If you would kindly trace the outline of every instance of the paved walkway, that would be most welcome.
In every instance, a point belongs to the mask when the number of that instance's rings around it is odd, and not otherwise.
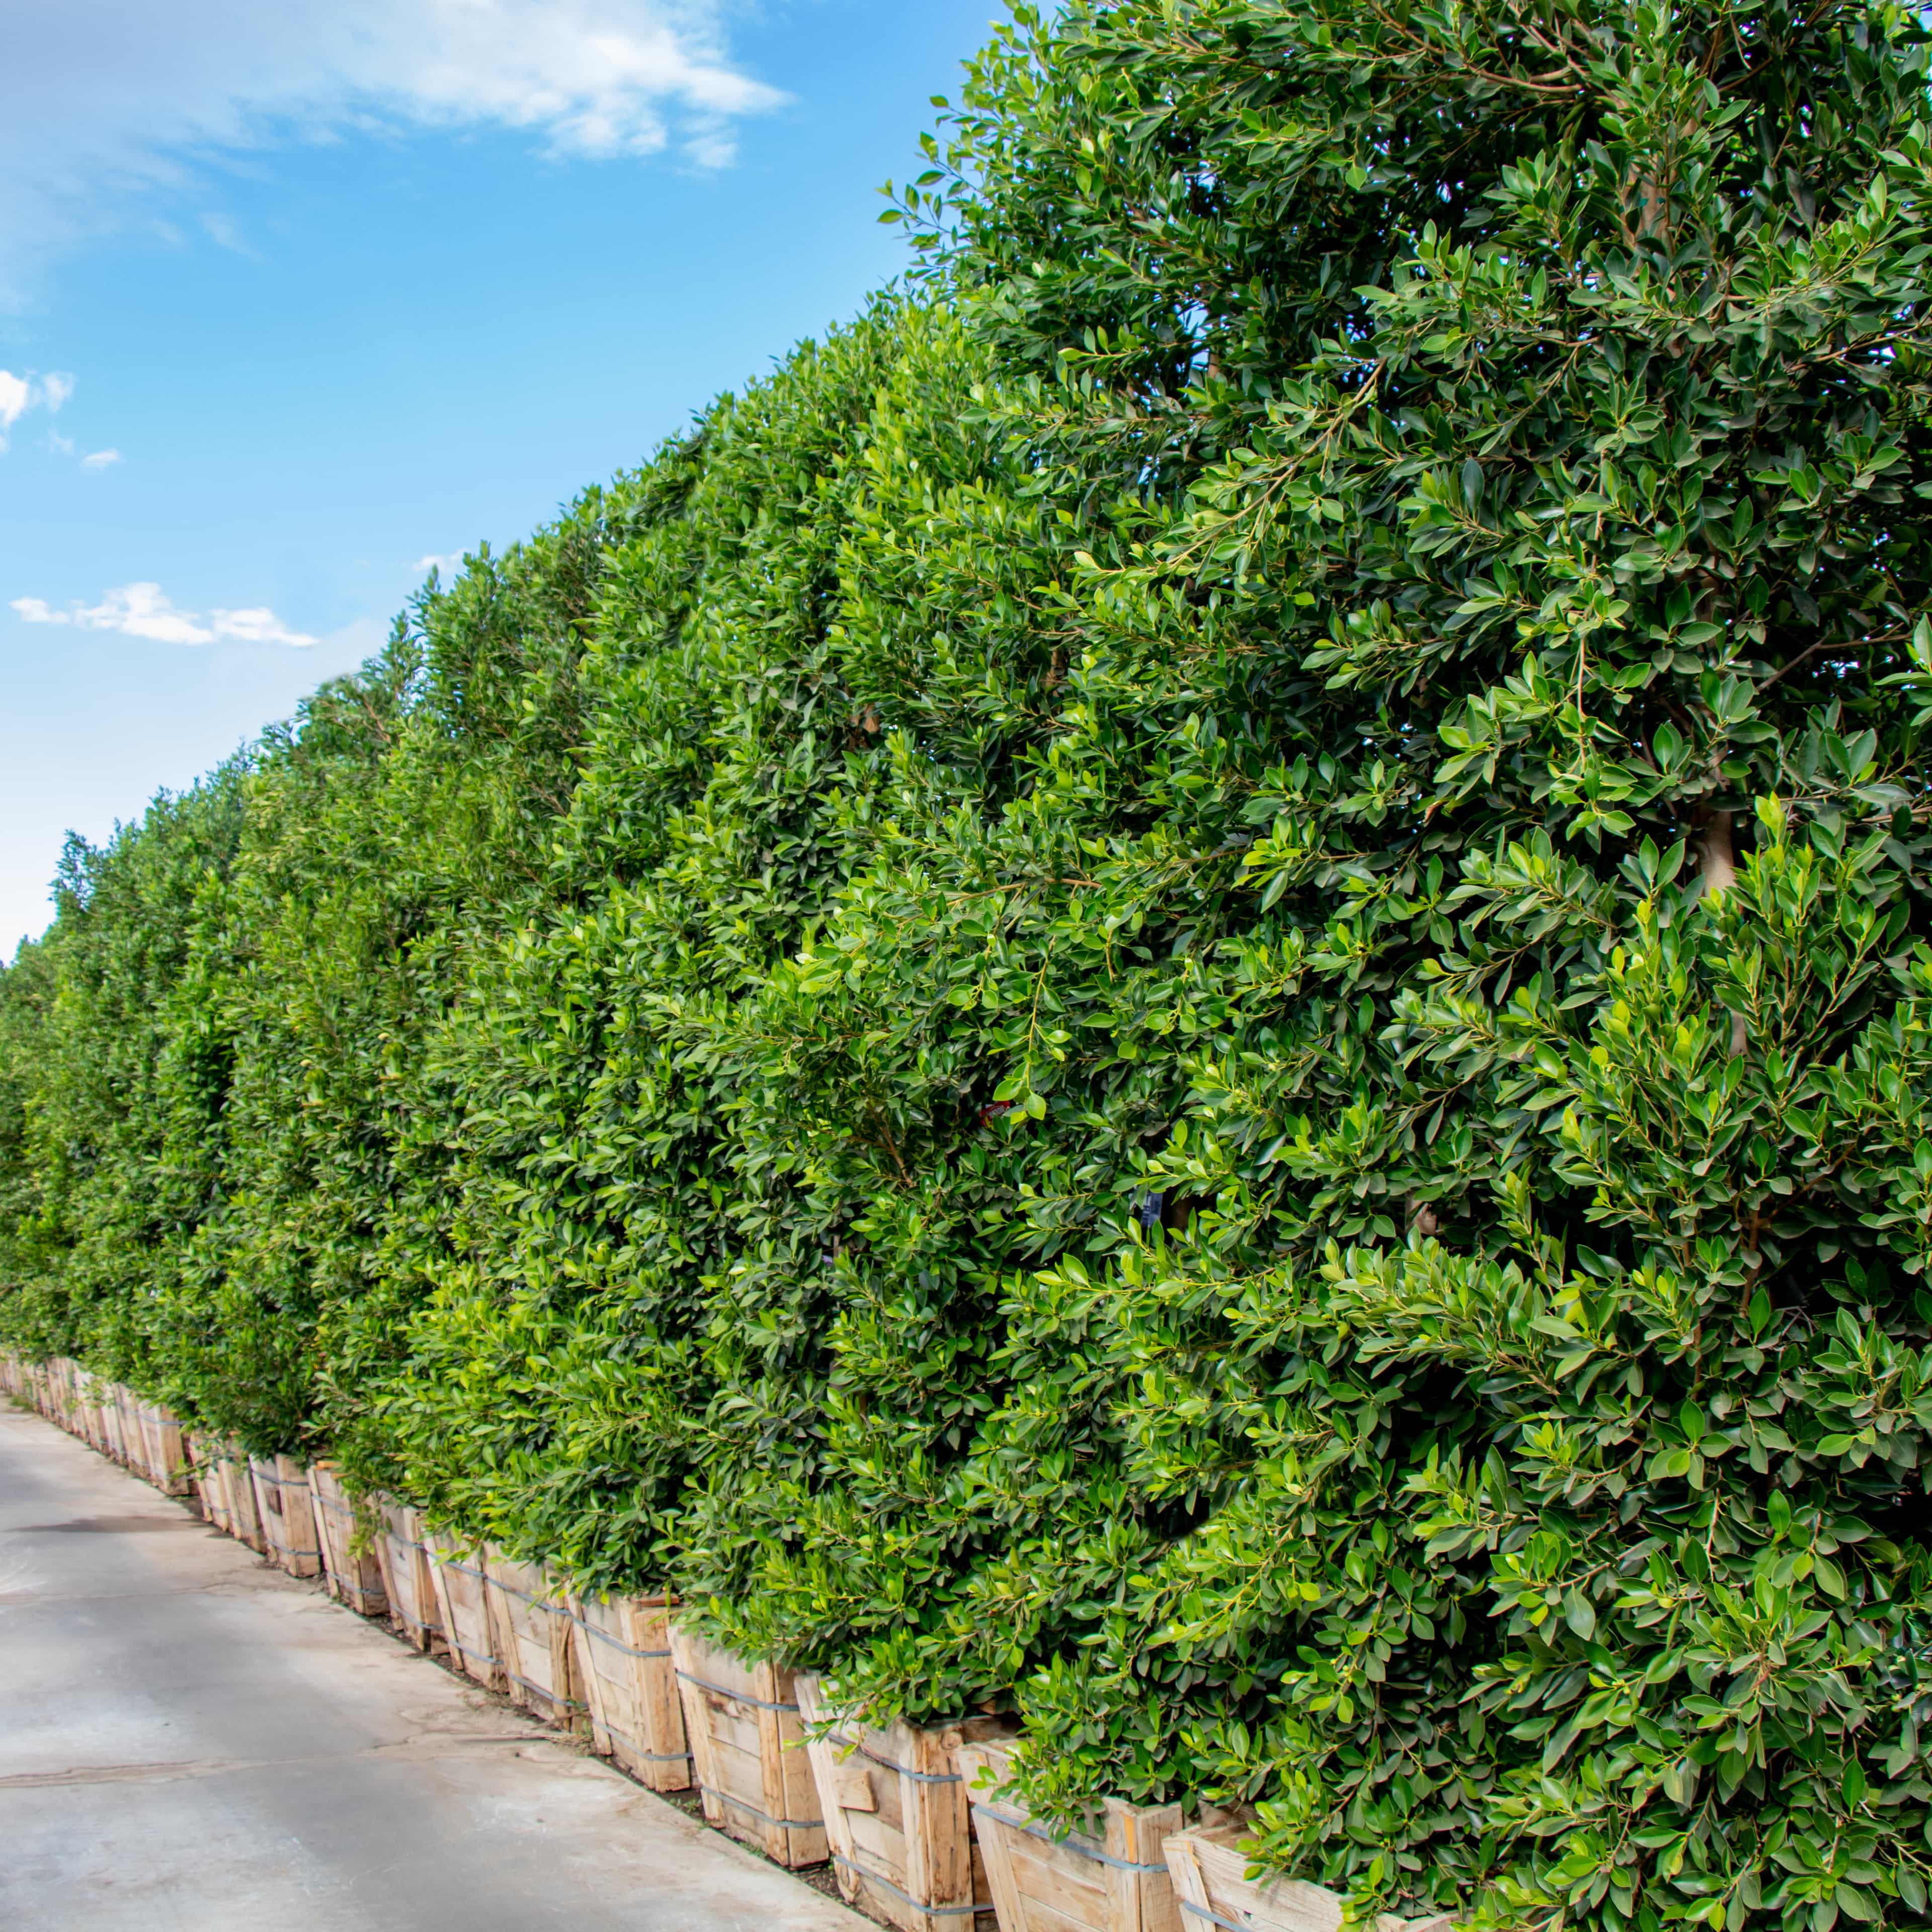
[[[561,1926],[596,1932],[877,1932],[867,1920],[746,1852],[302,1584],[284,1576],[56,1428],[0,1396],[0,1925],[16,1932],[514,1932]]]

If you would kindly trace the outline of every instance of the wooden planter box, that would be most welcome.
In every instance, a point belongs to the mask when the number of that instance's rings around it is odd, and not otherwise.
[[[669,1631],[686,1732],[706,1820],[783,1865],[795,1868],[826,1861],[829,1843],[806,1752],[791,1671],[775,1664],[748,1662],[681,1627],[674,1616]]]
[[[575,1690],[572,1622],[563,1592],[553,1586],[542,1566],[516,1562],[486,1544],[484,1566],[500,1653],[512,1700],[545,1721],[568,1728],[582,1718],[585,1706]]]
[[[588,1711],[593,1747],[654,1790],[688,1790],[694,1780],[670,1642],[668,1616],[676,1599],[664,1595],[624,1598],[572,1597],[566,1600],[572,1624],[577,1680]]]
[[[1239,1848],[1253,1829],[1250,1822],[1232,1821],[1213,1826],[1198,1826],[1167,1838],[1164,1848],[1183,1924],[1191,1932],[1213,1932],[1213,1928],[1234,1926],[1246,1932],[1340,1932],[1344,1902],[1342,1895],[1306,1882],[1282,1878],[1250,1880],[1245,1875],[1250,1862]],[[1447,1932],[1456,1922],[1450,1914],[1406,1921],[1385,1916],[1377,1921],[1377,1932]]]
[[[358,1522],[358,1510],[334,1465],[324,1461],[309,1466],[310,1486],[324,1572],[330,1594],[365,1618],[386,1616],[388,1606],[380,1561],[373,1548],[358,1554],[355,1550]]]
[[[114,1384],[104,1382],[97,1388],[95,1397],[100,1451],[110,1460],[121,1460],[120,1422],[118,1390]]]
[[[421,1652],[441,1650],[443,1624],[419,1513],[410,1507],[382,1498],[378,1504],[382,1523],[376,1549],[390,1615],[409,1641]]]
[[[70,1433],[74,1432],[74,1364],[70,1358],[58,1358],[51,1364],[48,1384],[50,1402],[48,1412],[51,1419]]]
[[[259,1526],[270,1561],[294,1576],[313,1579],[322,1575],[322,1559],[305,1467],[290,1457],[279,1455],[273,1458],[251,1458],[250,1466]]]
[[[841,1894],[848,1902],[908,1932],[996,1932],[995,1910],[985,1865],[974,1840],[970,1804],[957,1754],[963,1744],[1010,1738],[1013,1727],[1004,1720],[979,1716],[934,1727],[872,1727],[826,1706],[816,1676],[800,1672],[794,1682],[802,1720],[810,1729],[829,1721],[830,1730],[810,1737],[807,1744]]]
[[[82,1438],[99,1453],[107,1453],[104,1405],[109,1399],[110,1384],[101,1379],[88,1375],[82,1381],[79,1408],[79,1420]]]
[[[444,1636],[455,1664],[476,1682],[493,1691],[507,1689],[507,1677],[493,1626],[487,1580],[479,1555],[466,1550],[447,1534],[434,1534],[424,1538]]]
[[[253,1480],[251,1464],[237,1444],[231,1442],[221,1446],[220,1458],[216,1466],[230,1526],[230,1533],[258,1554],[266,1556],[268,1551]]]
[[[138,1404],[142,1469],[148,1480],[166,1495],[186,1496],[190,1486],[181,1424],[172,1412],[159,1405],[144,1402]]]
[[[126,1388],[116,1385],[114,1431],[117,1441],[116,1460],[130,1469],[139,1472],[146,1455],[138,1400]]]
[[[212,1526],[230,1537],[236,1534],[222,1472],[222,1444],[210,1439],[198,1439],[194,1445],[193,1476],[203,1518]]]
[[[997,1792],[1010,1777],[1008,1748],[998,1742],[962,1745],[958,1753],[1001,1932],[1180,1932],[1181,1919],[1162,1846],[1184,1823],[1180,1804],[1139,1808],[1109,1797],[1095,1806],[1097,1835],[1063,1833],[1035,1822],[1022,1801]],[[1210,1932],[1204,1923],[1190,1932]]]

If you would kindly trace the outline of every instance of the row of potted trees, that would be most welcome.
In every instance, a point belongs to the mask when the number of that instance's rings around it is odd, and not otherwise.
[[[0,1384],[169,1494],[197,1502],[205,1519],[295,1576],[316,1579],[358,1614],[388,1622],[406,1640],[544,1720],[588,1737],[594,1748],[653,1790],[698,1790],[708,1822],[792,1869],[831,1862],[847,1901],[904,1932],[1338,1932],[1343,1900],[1323,1888],[1292,1880],[1250,1876],[1241,1817],[1102,1799],[1084,1833],[1048,1828],[1011,1791],[1007,1757],[1015,1733],[1006,1719],[976,1714],[943,1726],[878,1726],[844,1708],[816,1676],[721,1648],[667,1595],[588,1598],[567,1588],[545,1568],[428,1526],[417,1509],[390,1498],[352,1496],[330,1462],[247,1456],[236,1444],[190,1436],[167,1411],[64,1360],[32,1366],[0,1358]],[[1402,1932],[1447,1932],[1448,1919],[1407,1922]]]

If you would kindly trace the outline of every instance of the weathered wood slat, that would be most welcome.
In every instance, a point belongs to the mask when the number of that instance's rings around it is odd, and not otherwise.
[[[224,1534],[232,1537],[236,1533],[222,1473],[221,1444],[214,1438],[197,1438],[194,1448],[193,1475],[204,1520]]]
[[[1340,1932],[1345,1902],[1342,1895],[1312,1883],[1289,1878],[1248,1878],[1250,1861],[1240,1847],[1253,1828],[1248,1821],[1231,1820],[1216,1825],[1196,1826],[1167,1838],[1163,1846],[1185,1932]],[[1449,1932],[1455,1921],[1448,1914],[1406,1921],[1385,1916],[1376,1922],[1376,1932]]]
[[[170,1411],[157,1403],[140,1402],[136,1404],[140,1430],[140,1473],[165,1494],[184,1496],[189,1492],[190,1480],[180,1423]]]
[[[664,1596],[586,1598],[573,1595],[568,1600],[580,1692],[588,1708],[594,1747],[655,1790],[687,1790],[692,1783],[692,1760],[670,1648],[669,1614],[676,1600]]]
[[[512,1700],[546,1721],[568,1728],[584,1720],[584,1704],[576,1688],[572,1625],[564,1592],[554,1585],[542,1566],[512,1560],[494,1547],[485,1546],[483,1564],[502,1664]]]
[[[388,1607],[380,1559],[372,1546],[358,1552],[358,1533],[364,1527],[356,1503],[343,1483],[336,1465],[320,1460],[309,1466],[310,1486],[318,1540],[329,1594],[359,1614],[370,1618],[385,1616]]]
[[[494,1625],[485,1575],[480,1553],[466,1549],[445,1533],[432,1533],[424,1538],[446,1640],[453,1658],[465,1672],[488,1689],[501,1691],[508,1688],[507,1676],[499,1653],[499,1639]]]
[[[443,1648],[443,1618],[430,1566],[421,1514],[412,1508],[385,1498],[377,1503],[381,1520],[376,1552],[389,1612],[405,1637],[418,1650],[434,1653]]]
[[[250,1462],[238,1444],[230,1442],[218,1466],[224,1495],[232,1526],[231,1533],[257,1553],[264,1556],[269,1554],[254,1487]]]
[[[1180,1932],[1180,1916],[1161,1844],[1180,1830],[1184,1820],[1179,1805],[1137,1807],[1109,1797],[1096,1804],[1094,1835],[1057,1832],[1035,1820],[1022,1800],[1000,1790],[1010,1778],[1009,1747],[997,1741],[964,1744],[957,1752],[1001,1932]]]
[[[808,1746],[840,1890],[848,1901],[906,1932],[993,1932],[998,1921],[983,1862],[975,1859],[970,1808],[957,1756],[962,1745],[1009,1736],[1013,1727],[1004,1720],[976,1716],[938,1726],[870,1726],[827,1705],[817,1676],[800,1672],[795,1684],[802,1717],[811,1731]]]
[[[688,1740],[707,1822],[764,1852],[775,1862],[795,1868],[826,1861],[830,1847],[815,1784],[805,1749],[793,1672],[774,1664],[749,1662],[704,1640],[674,1616],[669,1630]]]
[[[279,1455],[272,1458],[253,1457],[249,1462],[260,1527],[270,1561],[292,1575],[304,1578],[316,1578],[322,1574],[322,1560],[306,1468],[291,1457]]]

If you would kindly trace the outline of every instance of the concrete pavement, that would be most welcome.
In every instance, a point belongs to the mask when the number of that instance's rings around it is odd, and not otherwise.
[[[0,1400],[0,1924],[11,1932],[511,1932],[554,1926],[602,1932],[877,1932],[867,1920],[746,1852],[323,1597],[317,1587],[291,1580],[39,1418]]]

